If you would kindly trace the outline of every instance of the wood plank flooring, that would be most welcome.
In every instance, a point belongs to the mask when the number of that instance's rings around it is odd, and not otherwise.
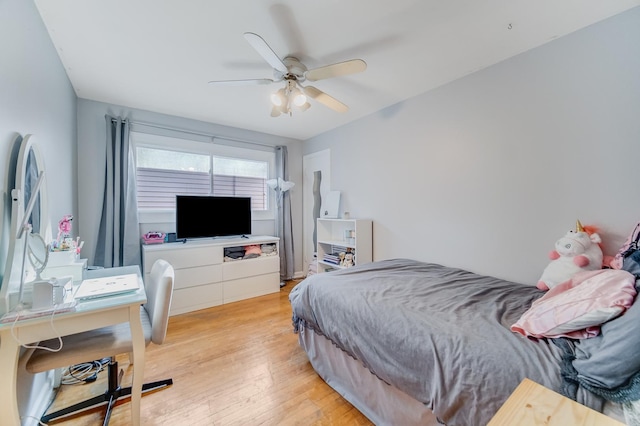
[[[144,425],[372,425],[370,421],[332,389],[315,373],[292,330],[291,313],[288,295],[296,282],[291,281],[277,293],[171,317],[166,342],[160,346],[149,344],[146,354],[145,382],[173,377],[174,386],[143,396],[141,418]],[[63,385],[49,412],[104,392],[106,372],[102,372],[96,382],[83,385]],[[102,409],[95,409],[81,415],[50,423],[74,426],[102,424]],[[126,399],[118,402],[109,425],[130,425],[130,402]],[[124,371],[123,385],[130,385],[132,368],[126,355],[117,357],[120,367]]]

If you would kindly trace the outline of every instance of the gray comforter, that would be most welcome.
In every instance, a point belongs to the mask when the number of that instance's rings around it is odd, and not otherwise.
[[[560,389],[560,351],[551,341],[528,339],[508,329],[543,292],[532,286],[518,284],[457,269],[405,259],[394,259],[358,266],[344,270],[310,276],[295,287],[290,294],[295,329],[308,327],[323,335],[354,358],[361,361],[376,376],[425,404],[447,425],[485,425],[523,378],[527,377],[554,390]]]

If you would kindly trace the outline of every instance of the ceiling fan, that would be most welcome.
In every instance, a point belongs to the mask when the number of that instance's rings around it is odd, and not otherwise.
[[[292,107],[304,111],[310,107],[307,96],[338,112],[348,112],[348,106],[313,86],[301,84],[307,81],[315,81],[357,73],[364,71],[367,66],[364,60],[354,59],[308,70],[297,58],[288,56],[281,60],[262,37],[254,33],[246,32],[243,36],[258,53],[273,69],[273,78],[234,80],[209,81],[209,84],[220,86],[260,85],[276,83],[284,81],[285,86],[270,96],[273,104],[271,116],[276,117],[282,114],[292,114]]]

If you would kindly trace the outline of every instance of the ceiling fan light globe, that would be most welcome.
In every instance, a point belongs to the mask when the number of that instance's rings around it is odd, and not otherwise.
[[[299,89],[297,94],[295,94],[293,101],[294,105],[301,107],[306,103],[307,103],[307,99],[305,95],[301,92],[300,93]]]
[[[281,106],[283,103],[283,98],[279,92],[277,92],[272,94],[271,94],[270,98],[273,105],[277,107]]]

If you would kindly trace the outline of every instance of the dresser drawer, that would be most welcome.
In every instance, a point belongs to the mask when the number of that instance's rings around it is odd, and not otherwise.
[[[178,250],[146,250],[144,258],[144,264],[145,274],[150,272],[154,262],[158,259],[163,259],[169,262],[176,270],[180,269],[206,265],[210,265],[221,264],[223,260],[223,247],[185,247]]]
[[[204,266],[189,268],[175,270],[175,283],[174,285],[175,289],[185,288],[203,285],[206,284],[222,282],[222,265],[207,265],[209,266]]]
[[[223,280],[232,280],[247,277],[276,272],[279,272],[280,261],[279,256],[265,256],[265,257],[227,262],[223,262]]]
[[[222,283],[179,289],[174,290],[171,304],[170,315],[175,315],[220,305],[223,303],[222,288]]]

